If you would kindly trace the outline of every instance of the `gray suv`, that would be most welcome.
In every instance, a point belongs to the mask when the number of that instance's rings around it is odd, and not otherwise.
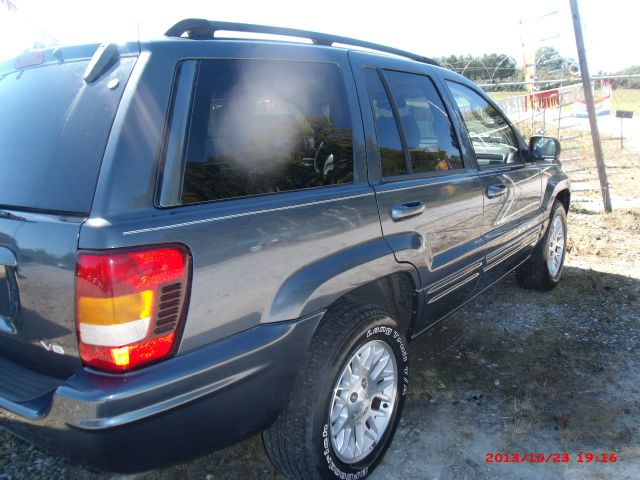
[[[0,65],[0,400],[0,425],[56,454],[109,471],[134,472],[196,456],[262,431],[265,449],[276,467],[290,478],[364,478],[376,467],[392,440],[410,384],[408,342],[513,270],[522,286],[548,291],[559,282],[564,258],[570,184],[558,160],[559,144],[554,138],[532,137],[528,145],[495,103],[470,81],[414,54],[357,40],[298,30],[192,19],[181,21],[157,41],[66,47],[27,53]],[[220,30],[284,35],[311,39],[311,45],[289,41],[219,38]]]

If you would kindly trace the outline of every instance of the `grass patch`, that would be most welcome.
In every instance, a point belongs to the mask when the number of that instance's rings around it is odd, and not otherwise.
[[[621,110],[634,111],[636,116],[640,114],[640,89],[631,89],[619,88],[613,91],[613,96],[612,107],[614,111]]]
[[[531,400],[528,396],[521,398],[514,398],[513,403],[509,406],[508,410],[511,415],[516,418],[532,420],[536,420],[538,416],[537,412]]]
[[[581,207],[574,205],[576,204],[571,204],[570,207],[569,211],[572,213],[587,215],[596,215],[600,212],[598,212]]]
[[[506,421],[504,428],[505,434],[509,437],[515,437],[531,433],[532,431],[540,426],[540,416],[533,403],[527,395],[521,398],[514,398],[512,403],[506,407],[507,417],[503,417]]]

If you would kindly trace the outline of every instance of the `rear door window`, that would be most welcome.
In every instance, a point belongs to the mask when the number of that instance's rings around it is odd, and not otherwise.
[[[350,183],[353,179],[353,157],[351,123],[342,75],[337,64],[322,63],[261,60],[219,60],[200,61],[192,105],[184,158],[182,190],[170,204],[189,204]]]
[[[375,122],[376,132],[381,161],[382,177],[391,177],[408,174],[419,174],[454,170],[464,168],[457,138],[445,106],[430,78],[422,75],[386,70],[378,70],[368,69],[366,75],[370,99]]]
[[[463,168],[462,159],[456,135],[443,102],[438,93],[431,79],[426,76],[394,71],[384,71],[384,77],[387,81],[390,93],[393,99],[402,128],[406,145],[411,162],[411,174],[459,169]]]

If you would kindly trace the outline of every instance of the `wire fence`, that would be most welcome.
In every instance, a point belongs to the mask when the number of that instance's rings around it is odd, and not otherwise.
[[[562,148],[561,158],[566,171],[572,181],[572,188],[575,208],[602,209],[602,200],[582,82],[574,80],[565,85],[563,79],[550,82],[529,82],[533,93],[525,93],[521,90],[528,82],[480,83],[514,122],[525,138],[535,135],[546,135],[559,138]],[[598,77],[593,82],[594,102],[601,144],[603,149],[611,194],[614,208],[640,208],[640,99],[640,75]]]

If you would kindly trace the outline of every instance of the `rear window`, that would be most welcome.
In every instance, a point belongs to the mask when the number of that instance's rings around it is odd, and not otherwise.
[[[82,79],[88,61],[67,62],[8,73],[0,76],[0,207],[87,214],[90,210],[103,154],[122,91],[135,62],[135,58],[122,58],[114,71],[88,86]],[[109,90],[107,83],[118,78],[119,85]]]
[[[171,199],[170,204],[188,204],[349,183],[353,181],[353,159],[351,121],[342,73],[336,64],[323,63],[258,60],[202,60],[200,64],[194,97],[186,150],[182,159],[184,176],[178,199]]]

